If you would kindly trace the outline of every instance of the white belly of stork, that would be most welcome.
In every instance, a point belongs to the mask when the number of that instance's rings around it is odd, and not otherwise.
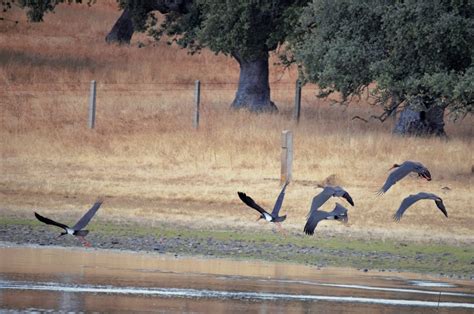
[[[266,221],[271,222],[272,220],[272,216],[266,213],[264,213],[265,219]]]

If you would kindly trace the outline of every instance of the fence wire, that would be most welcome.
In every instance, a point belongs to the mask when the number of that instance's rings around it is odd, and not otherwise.
[[[97,81],[97,90],[104,92],[160,92],[183,91],[194,91],[195,82],[134,82],[130,83],[118,82],[101,82]],[[17,82],[4,84],[0,84],[1,93],[29,93],[33,92],[52,93],[81,92],[89,90],[90,82],[80,81],[76,82]],[[236,91],[238,87],[238,82],[201,82],[201,90],[206,91],[220,91],[227,92]],[[295,82],[272,81],[270,85],[271,90],[280,91],[294,91]],[[136,88],[141,85],[143,88]]]

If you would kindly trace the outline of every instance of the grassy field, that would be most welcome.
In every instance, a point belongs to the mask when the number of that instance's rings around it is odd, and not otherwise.
[[[469,117],[455,124],[448,121],[446,129],[450,139],[403,138],[390,135],[393,121],[365,123],[351,118],[356,115],[367,117],[380,110],[371,106],[368,98],[355,99],[347,106],[331,105],[331,100],[316,99],[314,86],[304,87],[302,117],[299,126],[292,121],[295,69],[284,70],[276,64],[271,67],[272,97],[281,111],[273,115],[257,115],[229,110],[238,77],[238,65],[232,59],[205,51],[201,55],[191,56],[175,47],[152,42],[143,35],[135,36],[130,47],[108,46],[103,39],[119,14],[113,2],[102,2],[94,6],[59,6],[55,15],[47,15],[44,24],[27,24],[21,12],[11,12],[11,19],[20,19],[19,25],[5,21],[0,24],[0,136],[1,172],[0,181],[1,211],[24,216],[37,209],[46,214],[75,219],[100,195],[106,198],[99,215],[119,223],[132,217],[153,224],[163,222],[205,230],[235,229],[251,231],[272,227],[255,223],[256,213],[241,203],[236,192],[244,191],[264,206],[271,207],[279,191],[280,153],[281,130],[288,129],[294,131],[294,179],[288,189],[282,212],[289,214],[284,226],[293,232],[302,230],[312,197],[319,192],[316,185],[335,184],[346,187],[357,205],[349,211],[349,224],[345,226],[332,222],[322,222],[318,229],[351,237],[410,240],[424,242],[474,243],[474,212],[472,208],[473,148],[473,118]],[[426,165],[433,175],[433,181],[427,182],[411,176],[397,184],[382,198],[374,194],[383,184],[391,164],[415,159]],[[400,223],[395,223],[391,218],[403,198],[419,191],[432,192],[443,198],[449,214],[448,220],[438,210],[432,201],[419,202],[409,209]],[[97,126],[94,130],[87,129],[87,109],[89,82],[93,79],[98,81]],[[203,83],[201,129],[192,129],[193,85],[197,78]],[[335,205],[332,199],[324,208],[329,211]],[[148,44],[142,48],[137,47],[138,42]]]

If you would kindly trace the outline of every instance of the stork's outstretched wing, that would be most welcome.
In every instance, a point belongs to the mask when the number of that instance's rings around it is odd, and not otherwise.
[[[285,196],[285,192],[286,188],[289,183],[288,180],[284,185],[275,203],[274,207],[272,211],[272,216],[277,217],[282,206],[283,201]]]
[[[327,187],[325,189],[313,198],[310,208],[310,210],[307,215],[308,220],[309,219],[313,212],[318,211],[318,210],[331,196],[332,192],[329,191]]]
[[[329,215],[329,213],[324,211],[316,210],[312,212],[311,213],[304,227],[304,232],[308,235],[313,235],[316,227],[318,223],[322,220],[326,219]]]
[[[87,225],[100,207],[103,202],[100,198],[99,200],[95,202],[95,203],[84,215],[72,228],[72,229],[76,230],[80,230],[87,226]]]
[[[253,199],[242,192],[238,192],[238,195],[241,200],[248,206],[256,210],[261,214],[267,213],[268,215],[268,212],[257,204]]]
[[[395,184],[400,180],[410,173],[413,169],[407,165],[406,164],[402,164],[402,165],[391,172],[383,186],[378,192],[379,193],[376,194],[381,195],[385,193]]]
[[[445,207],[443,203],[441,198],[434,194],[430,193],[421,192],[417,194],[410,195],[403,200],[399,208],[393,217],[395,221],[400,221],[401,218],[406,210],[412,205],[416,202],[423,199],[427,199],[434,200],[437,206],[443,213],[447,218],[449,216],[448,215]]]
[[[395,221],[400,221],[400,220],[404,213],[407,209],[409,207],[416,202],[421,199],[423,198],[418,195],[420,194],[412,194],[414,195],[410,195],[403,200],[399,208],[393,217]]]
[[[441,198],[438,199],[440,200],[435,200],[435,202],[437,206],[443,213],[447,218],[448,216],[448,214],[443,202]]]
[[[347,200],[347,202],[353,206],[354,206],[354,202],[352,198],[349,194],[350,193],[346,192],[341,196]]]
[[[67,225],[57,222],[46,217],[42,216],[35,212],[35,217],[40,221],[44,223],[49,225],[53,225],[61,228],[65,230],[70,227],[67,226]]]

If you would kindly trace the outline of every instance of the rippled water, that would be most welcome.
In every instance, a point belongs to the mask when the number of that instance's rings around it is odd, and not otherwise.
[[[79,311],[153,311],[206,313],[246,311],[264,313],[287,312],[300,313],[307,312],[396,313],[410,311],[421,313],[431,313],[435,310],[440,313],[474,313],[474,281],[446,280],[412,274],[364,273],[348,269],[321,269],[301,265],[263,262],[233,261],[220,259],[177,258],[167,255],[97,250],[23,247],[1,247],[0,252],[0,310]]]

